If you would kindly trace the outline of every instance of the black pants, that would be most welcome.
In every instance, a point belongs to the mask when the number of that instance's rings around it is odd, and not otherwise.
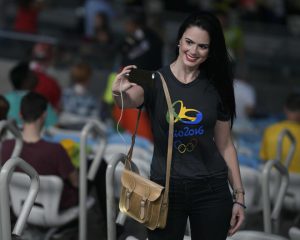
[[[230,226],[230,221],[232,210],[232,199],[227,180],[226,178],[207,178],[209,179],[193,180],[176,180],[172,179],[170,184],[169,205],[167,224],[165,229],[148,230],[148,236],[149,240],[183,240],[186,228],[187,219],[189,216],[192,240],[225,240]],[[157,181],[161,184],[164,183]]]

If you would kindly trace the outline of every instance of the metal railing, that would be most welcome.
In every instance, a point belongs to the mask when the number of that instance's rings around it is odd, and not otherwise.
[[[279,224],[280,214],[283,204],[284,199],[288,186],[289,181],[289,177],[288,168],[294,155],[296,148],[296,139],[289,130],[285,129],[279,135],[278,139],[276,159],[267,162],[263,168],[262,177],[262,187],[263,207],[264,231],[267,233],[278,233],[279,229]],[[271,200],[270,195],[270,185],[271,171],[274,167],[279,173],[279,178],[275,187],[276,195],[272,213],[270,204]],[[281,160],[282,156],[283,143],[285,136],[289,139],[291,143],[287,156],[283,161]]]
[[[32,34],[28,33],[24,33],[13,31],[4,30],[0,30],[0,38],[8,39],[13,40],[26,41],[34,43],[37,43],[41,42],[46,43],[53,44],[53,45],[58,43],[58,39],[57,39],[53,37],[42,35]]]
[[[119,213],[117,218],[117,210],[115,192],[116,183],[115,182],[115,171],[117,166],[119,162],[125,163],[125,158],[127,157],[126,155],[122,153],[117,153],[119,154],[114,154],[108,164],[106,172],[106,191],[107,221],[107,239],[110,240],[115,240],[117,239],[116,228],[116,223],[123,225],[126,219],[126,215],[122,214],[124,213]],[[139,172],[137,167],[135,163],[131,161],[131,166],[132,170],[138,173]]]
[[[110,240],[116,240],[116,223],[115,225],[116,217],[116,201],[114,193],[115,184],[114,175],[117,164],[122,161],[127,156],[125,155],[120,153],[113,156],[109,163],[107,167],[106,174],[106,192],[107,196],[106,200],[107,210],[107,239]]]
[[[87,199],[87,179],[93,180],[97,172],[101,162],[103,158],[105,148],[107,143],[106,134],[106,130],[105,125],[100,122],[96,120],[90,120],[83,128],[81,132],[80,141],[80,161],[79,192],[79,240],[86,240],[87,232],[87,211],[86,207]],[[99,143],[97,151],[94,159],[89,169],[89,171],[87,174],[87,153],[86,155],[87,147],[87,138],[92,129],[99,135]]]
[[[263,169],[262,178],[262,187],[263,207],[264,232],[271,234],[273,225],[273,231],[275,234],[278,230],[278,226],[279,218],[282,207],[283,201],[288,185],[289,181],[289,177],[287,168],[283,166],[281,162],[277,160],[273,160],[267,162]],[[271,213],[270,187],[270,174],[273,167],[279,172],[281,176],[281,180],[280,185],[278,189],[277,194],[272,213]]]
[[[286,158],[283,162],[284,166],[287,168],[289,167],[294,154],[296,149],[296,140],[292,133],[289,130],[285,129],[284,130],[280,132],[278,139],[277,150],[276,158],[280,161],[282,156],[283,142],[285,136],[290,140],[291,144],[288,154]]]
[[[0,175],[0,212],[1,216],[0,221],[0,240],[12,240],[12,234],[16,236],[20,236],[21,235],[33,205],[38,193],[39,187],[39,177],[36,171],[27,163],[19,157],[12,157],[4,164],[1,170]],[[15,225],[12,233],[11,234],[11,227],[9,193],[9,185],[13,172],[17,166],[18,167],[28,174],[31,179],[31,183],[28,195],[24,203]]]

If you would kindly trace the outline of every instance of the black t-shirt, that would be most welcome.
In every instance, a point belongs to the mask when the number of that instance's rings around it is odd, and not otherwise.
[[[174,138],[172,162],[171,173],[171,178],[184,179],[197,179],[205,177],[218,176],[227,176],[228,169],[224,159],[220,154],[214,141],[214,128],[217,120],[224,121],[229,121],[229,115],[223,110],[219,95],[216,89],[209,81],[203,71],[192,83],[184,84],[177,80],[171,71],[170,66],[166,66],[160,70],[166,81],[170,94],[175,116],[174,127]],[[156,73],[152,83],[144,87],[145,99],[145,106],[149,114],[154,138],[154,152],[151,167],[151,178],[158,179],[165,179],[168,135],[167,105],[161,81],[159,75]]]

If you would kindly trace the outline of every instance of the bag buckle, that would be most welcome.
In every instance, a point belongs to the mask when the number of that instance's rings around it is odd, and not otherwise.
[[[141,208],[140,209],[140,218],[142,221],[145,217],[145,208],[146,202],[147,200],[142,199],[140,203]]]
[[[140,203],[140,218],[142,221],[145,217],[145,210],[147,201],[150,195],[150,187],[147,187],[145,191],[145,194],[142,199]]]
[[[127,212],[129,210],[130,206],[130,198],[132,194],[133,190],[126,189],[126,200],[125,205]]]

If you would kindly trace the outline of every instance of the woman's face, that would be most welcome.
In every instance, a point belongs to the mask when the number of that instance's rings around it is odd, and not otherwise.
[[[210,43],[210,38],[208,32],[205,30],[196,26],[192,26],[188,28],[187,28],[179,42],[179,54],[178,58],[182,61],[185,66],[193,68],[198,68],[200,64],[204,62],[207,59],[209,51]]]

